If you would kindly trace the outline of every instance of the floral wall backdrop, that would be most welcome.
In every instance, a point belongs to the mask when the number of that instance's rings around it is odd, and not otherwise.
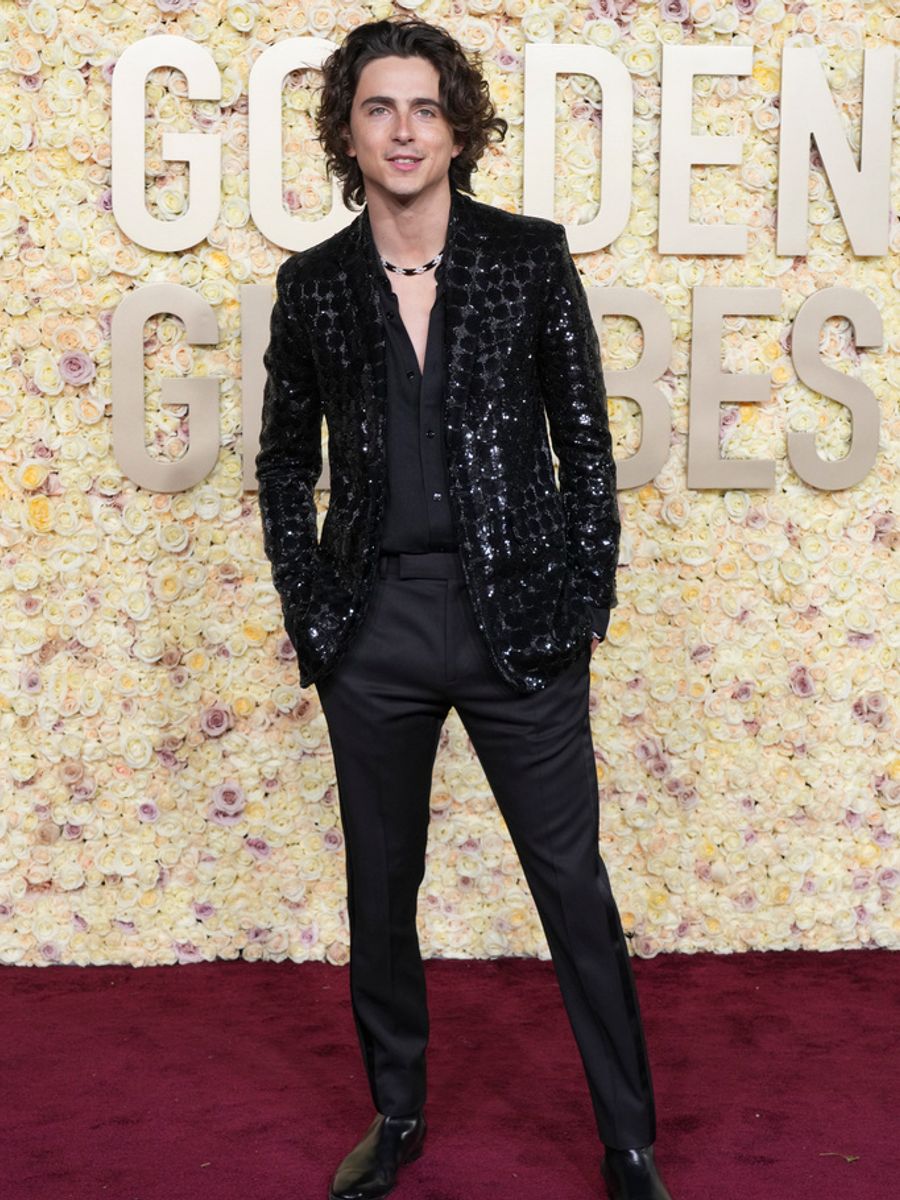
[[[896,715],[900,585],[898,534],[898,156],[892,174],[892,254],[855,258],[821,163],[811,167],[809,254],[790,260],[774,255],[780,57],[786,43],[816,45],[851,139],[860,119],[862,48],[897,43],[900,21],[890,0],[612,0],[371,3],[36,0],[5,5],[0,16],[0,277],[2,284],[0,467],[0,963],[22,965],[185,962],[222,957],[348,960],[342,840],[332,759],[315,688],[301,690],[264,555],[255,493],[242,490],[239,286],[271,282],[285,252],[253,228],[247,197],[247,78],[258,53],[283,38],[310,34],[339,41],[353,25],[409,9],[445,26],[482,60],[509,136],[486,155],[474,182],[479,200],[521,212],[523,55],[527,42],[588,43],[612,50],[631,72],[635,90],[634,204],[628,229],[605,251],[577,256],[586,285],[641,286],[665,306],[675,329],[674,355],[662,382],[675,422],[668,462],[651,484],[619,493],[623,525],[618,607],[592,665],[591,711],[601,798],[601,843],[634,952],[900,946],[900,763]],[[425,956],[548,955],[539,921],[504,826],[457,714],[450,712],[435,768],[428,868],[420,899],[420,933]],[[221,101],[187,102],[179,72],[154,70],[147,91],[147,207],[177,217],[190,201],[186,165],[161,159],[162,130],[221,132],[224,178],[221,218],[208,239],[185,254],[159,254],[128,241],[110,213],[110,80],[118,57],[133,41],[165,31],[207,47],[222,74]],[[158,280],[188,284],[215,307],[222,334],[217,346],[187,346],[177,319],[163,315],[145,324],[146,436],[154,454],[176,458],[186,448],[187,421],[158,400],[163,377],[211,374],[219,379],[222,439],[217,465],[202,485],[172,496],[142,490],[121,474],[111,451],[110,319],[128,290]],[[752,76],[696,79],[695,128],[745,134],[743,166],[695,170],[691,219],[713,222],[736,210],[749,227],[748,254],[738,258],[663,256],[656,251],[661,44],[737,42],[755,46]],[[722,406],[722,455],[775,460],[773,491],[691,491],[685,486],[690,289],[697,284],[782,287],[783,315],[726,321],[723,368],[772,372],[769,403]],[[820,341],[823,360],[864,380],[881,406],[881,452],[868,477],[848,491],[821,492],[797,479],[783,450],[789,430],[815,431],[821,457],[841,458],[851,436],[846,408],[804,388],[793,373],[786,334],[803,299],[835,282],[862,290],[883,314],[884,345],[860,352],[847,320],[829,320]],[[597,207],[600,89],[588,75],[559,76],[555,219],[585,221]],[[312,134],[316,73],[297,70],[285,84],[284,203],[302,220],[326,213],[331,194]],[[633,321],[605,319],[601,338],[607,368],[631,366],[642,344]],[[640,414],[631,400],[609,400],[617,458],[640,444]]]

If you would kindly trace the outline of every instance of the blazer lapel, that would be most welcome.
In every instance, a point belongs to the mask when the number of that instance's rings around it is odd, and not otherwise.
[[[445,274],[445,330],[444,349],[447,372],[445,400],[445,431],[449,468],[452,479],[462,452],[462,437],[471,373],[479,345],[483,299],[483,286],[489,267],[485,261],[486,241],[475,202],[466,194],[451,187],[452,199]]]
[[[368,210],[366,206],[348,228],[343,257],[351,305],[347,317],[346,332],[352,348],[351,363],[358,366],[363,394],[364,418],[367,440],[371,446],[383,443],[386,409],[387,375],[386,359],[387,347],[376,289],[376,252],[370,229]]]
[[[488,265],[484,260],[485,239],[472,198],[452,186],[445,259],[445,312],[444,351],[448,374],[445,398],[445,430],[450,470],[454,468],[460,443],[472,367],[478,350],[481,311],[479,293]],[[344,263],[356,310],[351,325],[353,341],[361,356],[361,380],[364,391],[367,424],[374,435],[373,444],[384,444],[384,427],[387,405],[386,337],[383,331],[376,288],[376,272],[380,270],[367,205],[347,230]]]

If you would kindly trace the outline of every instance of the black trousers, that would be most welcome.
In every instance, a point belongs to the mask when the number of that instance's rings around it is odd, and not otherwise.
[[[527,695],[515,692],[496,672],[477,628],[457,553],[382,555],[376,588],[362,628],[338,665],[317,684],[333,752],[345,843],[350,931],[350,988],[354,1017],[374,1105],[382,1114],[407,1115],[424,1105],[426,1089],[425,1053],[429,1030],[425,980],[416,928],[417,894],[424,875],[433,768],[440,732],[451,706],[459,713],[506,823],[544,929],[560,988],[586,1073],[599,1134],[604,1144],[626,1148],[650,1144],[656,1137],[654,1097],[635,984],[618,911],[599,849],[599,798],[589,718],[590,649],[541,691]]]

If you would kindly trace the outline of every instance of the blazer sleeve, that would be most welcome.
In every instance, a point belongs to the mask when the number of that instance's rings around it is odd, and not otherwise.
[[[538,369],[553,447],[559,461],[559,487],[565,513],[567,557],[577,591],[593,609],[614,607],[618,604],[615,579],[620,535],[620,522],[616,486],[616,467],[613,455],[599,343],[585,291],[568,246],[565,228],[556,224],[556,237],[551,247],[539,342]]]
[[[322,407],[310,340],[291,290],[292,258],[283,261],[276,277],[276,298],[270,316],[270,338],[263,360],[266,372],[259,444],[255,465],[265,552],[270,561],[273,585],[281,597],[283,612],[298,611],[308,600],[318,546],[314,488],[322,469],[321,427]]]
[[[593,622],[592,627],[592,632],[600,641],[604,640],[611,616],[610,609],[591,607],[591,613]]]

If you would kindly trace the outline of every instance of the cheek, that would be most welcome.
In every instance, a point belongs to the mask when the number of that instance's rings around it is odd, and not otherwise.
[[[436,153],[449,156],[454,153],[454,148],[452,142],[445,137],[436,132],[429,140]]]

